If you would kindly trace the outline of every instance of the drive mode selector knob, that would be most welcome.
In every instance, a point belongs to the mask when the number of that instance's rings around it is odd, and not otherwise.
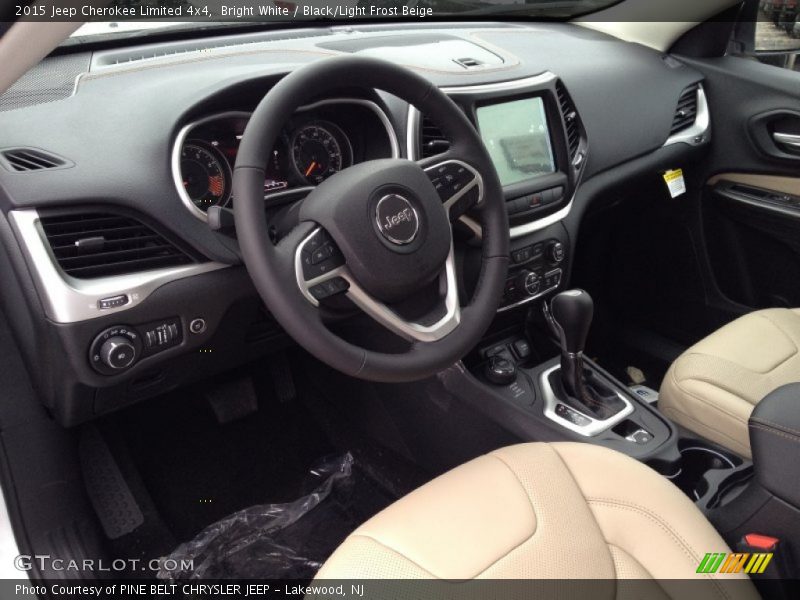
[[[130,326],[120,325],[108,328],[97,335],[91,345],[89,352],[90,363],[95,370],[104,375],[110,375],[119,373],[133,366],[142,352],[142,344],[139,333]]]
[[[102,344],[100,351],[100,358],[104,365],[113,369],[124,369],[132,365],[136,358],[136,350],[132,342],[125,337],[117,336],[109,339]]]

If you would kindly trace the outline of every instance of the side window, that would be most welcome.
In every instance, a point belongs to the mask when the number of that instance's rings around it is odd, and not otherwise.
[[[741,20],[737,25],[734,39],[731,44],[730,53],[749,56],[763,63],[800,72],[800,61],[797,57],[800,53],[800,0],[748,0],[741,14]]]

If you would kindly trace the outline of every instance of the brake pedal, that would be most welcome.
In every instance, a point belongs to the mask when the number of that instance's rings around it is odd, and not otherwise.
[[[258,399],[251,377],[242,377],[218,384],[205,392],[204,396],[211,407],[219,424],[226,424],[257,412],[258,408]]]
[[[297,392],[289,362],[284,353],[280,353],[272,357],[269,361],[269,368],[277,398],[282,403],[292,402],[297,397]]]

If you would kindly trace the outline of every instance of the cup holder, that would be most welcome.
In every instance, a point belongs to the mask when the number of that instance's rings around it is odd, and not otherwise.
[[[680,470],[670,480],[702,508],[715,508],[732,500],[746,485],[752,474],[752,464],[737,456],[697,440],[681,440],[678,445],[681,456]]]

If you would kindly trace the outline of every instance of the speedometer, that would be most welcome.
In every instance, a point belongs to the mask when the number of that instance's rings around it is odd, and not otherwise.
[[[205,212],[212,206],[225,204],[230,194],[231,188],[231,178],[230,167],[222,154],[211,145],[201,142],[192,141],[184,145],[181,154],[180,168],[183,186],[188,196],[197,208]]]
[[[294,132],[290,143],[292,163],[299,177],[312,185],[318,185],[332,175],[347,167],[352,160],[352,153],[348,139],[342,131],[332,123],[321,121],[315,121],[302,126]]]

